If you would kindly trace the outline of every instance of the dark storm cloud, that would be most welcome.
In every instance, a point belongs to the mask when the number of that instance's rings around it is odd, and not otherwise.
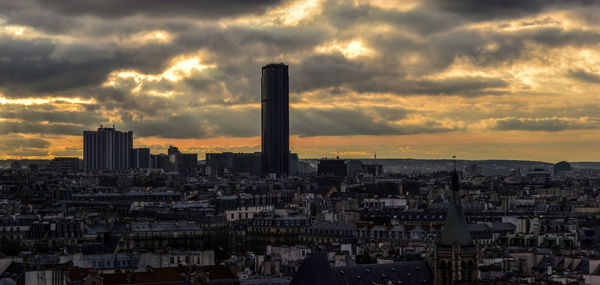
[[[158,116],[163,116],[175,112],[180,106],[177,101],[167,97],[155,96],[142,93],[143,94],[131,94],[125,91],[110,87],[102,88],[90,89],[89,92],[94,95],[98,103],[94,105],[88,106],[91,110],[100,110],[119,111],[125,115],[131,115],[135,114],[139,115]]]
[[[4,121],[0,121],[0,135],[15,133],[32,134],[52,134],[75,135],[81,135],[84,128],[80,126],[65,124],[42,124],[35,122],[22,122]]]
[[[395,80],[391,77],[380,77],[361,84],[350,84],[354,90],[361,92],[389,92],[401,95],[456,95],[468,97],[483,95],[491,95],[502,94],[502,91],[487,90],[490,89],[503,88],[508,86],[507,82],[501,79],[494,78],[472,77],[467,77],[451,78],[435,80]]]
[[[334,109],[290,109],[290,130],[292,135],[307,136],[377,135],[433,133],[454,131],[458,129],[445,127],[431,119],[420,124],[406,125],[397,125],[393,122],[404,119],[410,111],[402,108],[397,108],[375,107],[377,108],[359,109],[338,108]],[[252,137],[260,135],[260,109],[252,107],[230,109],[226,107],[216,107],[197,110],[179,115],[160,118],[148,118],[141,120],[129,118],[124,118],[120,124],[124,129],[133,130],[136,137],[184,138],[229,137]]]
[[[201,121],[196,117],[192,115],[186,114],[157,119],[148,119],[132,121],[125,120],[123,123],[123,128],[129,130],[134,130],[134,135],[137,137],[150,137],[173,138],[205,138],[211,136],[211,132],[206,122]]]
[[[83,130],[92,128],[108,119],[103,118],[99,113],[93,110],[65,110],[52,104],[46,104],[25,106],[8,104],[3,106],[0,115],[0,134],[4,135],[21,133],[36,134],[69,135],[80,135]]]
[[[200,109],[193,112],[188,112],[177,115],[154,118],[135,119],[129,118],[123,118],[122,122],[125,128],[135,130],[135,135],[142,137],[181,138],[205,138],[218,136],[231,137],[245,137],[258,136],[260,131],[260,110],[255,108],[241,108],[231,109],[224,107],[214,107],[216,108]]]
[[[447,11],[461,15],[468,16],[478,20],[486,20],[501,18],[516,18],[538,13],[557,8],[567,8],[580,5],[586,6],[594,4],[598,2],[591,0],[455,0],[451,1],[439,0],[428,0],[429,4],[442,10]]]
[[[210,63],[217,63],[219,68],[202,73],[210,73],[210,76],[196,75],[185,79],[186,83],[200,91],[206,90],[213,92],[218,85],[225,86],[229,92],[233,93],[235,102],[244,103],[254,102],[260,92],[260,66],[273,62],[285,61],[285,57],[295,57],[295,54],[300,54],[312,49],[330,36],[327,32],[321,29],[309,27],[264,27],[260,28],[235,26],[208,34],[199,33],[192,30],[182,34],[176,39],[176,46],[193,47],[202,47],[208,51],[206,60]],[[298,71],[298,65],[294,65],[290,72],[294,79],[301,80],[302,71]],[[213,93],[214,99],[219,102],[218,94]],[[314,84],[319,82],[310,82],[307,84]]]
[[[125,55],[113,54],[106,57],[95,57],[101,52],[90,48],[86,48],[88,56],[86,60],[72,61],[68,58],[54,58],[53,54],[57,48],[56,44],[47,40],[28,40],[0,39],[0,86],[7,91],[5,95],[11,97],[29,97],[33,93],[42,93],[66,90],[74,88],[97,85],[103,82],[110,71],[121,66],[126,60]]]
[[[123,69],[132,69],[142,73],[151,74],[161,73],[167,66],[170,59],[179,54],[197,50],[197,48],[183,47],[175,45],[159,45],[151,44],[138,47],[105,47],[91,43],[87,45],[81,44],[66,44],[46,39],[23,40],[11,38],[2,38],[0,42],[0,88],[4,89],[7,97],[30,97],[38,93],[61,92],[61,96],[75,96],[80,97],[84,90],[74,93],[63,93],[74,89],[98,86],[104,82],[110,72]],[[86,94],[82,97],[87,97],[94,94]]]
[[[426,11],[417,9],[405,11],[380,9],[366,4],[362,5],[357,5],[350,1],[327,1],[324,6],[324,12],[327,16],[328,23],[343,31],[360,24],[377,24],[386,23],[395,25],[409,31],[417,33],[422,36],[426,36],[432,34],[449,30],[462,24],[464,20],[455,15],[432,9]]]
[[[315,109],[302,109],[291,112],[290,125],[291,133],[297,135],[304,137],[315,136],[334,136],[357,135],[402,135],[426,133],[434,133],[454,131],[458,129],[445,127],[439,123],[434,121],[427,121],[421,124],[415,125],[397,125],[391,121],[379,119],[375,114],[368,114],[360,109],[344,109],[340,108],[330,109]],[[398,110],[398,114],[397,118],[404,117],[404,110]],[[385,110],[390,113],[393,110]]]
[[[136,137],[203,138],[216,136],[235,137],[257,136],[260,132],[260,109],[242,108],[236,105],[260,102],[260,67],[266,63],[282,61],[290,63],[290,86],[293,93],[316,91],[315,101],[331,96],[349,96],[351,101],[365,93],[387,93],[399,96],[424,95],[453,95],[469,97],[510,93],[509,79],[469,76],[441,78],[438,74],[444,71],[459,59],[466,59],[481,68],[505,67],[524,58],[542,57],[540,50],[566,46],[587,46],[600,43],[600,36],[591,29],[538,28],[539,25],[555,24],[553,19],[515,21],[515,25],[528,29],[505,30],[491,22],[489,27],[480,29],[468,26],[472,21],[522,17],[565,6],[566,1],[523,0],[519,1],[433,1],[408,11],[388,10],[367,5],[355,5],[346,1],[325,1],[321,15],[295,26],[272,25],[268,20],[255,26],[219,20],[244,14],[259,14],[282,1],[175,1],[107,0],[65,1],[38,0],[34,1],[0,1],[0,17],[9,25],[25,25],[50,34],[29,41],[7,36],[0,40],[0,92],[6,97],[69,97],[92,98],[96,103],[80,106],[86,110],[70,113],[33,107],[29,110],[3,108],[0,117],[23,122],[0,121],[0,134],[15,133],[81,135],[82,130],[109,120],[135,132]],[[433,119],[414,125],[401,125],[408,111],[396,108],[350,108],[339,106],[335,109],[304,108],[291,111],[292,133],[301,136],[336,135],[396,135],[456,131]],[[130,91],[139,84],[133,79],[119,79],[116,87],[101,86],[112,71],[131,70],[148,75],[157,75],[163,72],[174,57],[196,52],[202,56],[202,63],[215,67],[192,73],[181,81],[155,80],[144,81],[139,92]],[[559,119],[505,119],[497,122],[495,129],[547,130],[556,131],[572,128],[585,128],[582,124]],[[361,40],[365,46],[373,51],[373,55],[348,58],[339,51],[319,51],[318,47],[334,42],[344,44],[356,39]],[[135,33],[162,29],[173,37],[172,42],[138,42],[128,41]],[[600,83],[597,75],[578,69],[567,73],[571,77],[585,82]],[[153,91],[176,91],[177,95],[170,97],[152,96]],[[575,1],[573,11],[587,6],[591,1]],[[407,60],[411,55],[417,58],[418,64]],[[373,27],[383,27],[387,32],[379,32]],[[292,102],[310,103],[292,98]]]
[[[0,143],[4,146],[8,148],[33,148],[42,149],[47,148],[51,145],[50,142],[40,138],[28,138],[21,136],[5,136],[4,138],[0,139]]]
[[[568,72],[568,76],[574,79],[585,82],[590,83],[600,84],[600,75],[594,74],[581,69],[577,69],[575,70],[571,70]]]
[[[263,28],[235,26],[225,31],[225,38],[228,42],[240,44],[242,46],[231,46],[238,51],[250,47],[256,52],[261,52],[265,54],[269,54],[276,53],[276,54],[291,53],[297,51],[305,51],[305,49],[313,47],[323,41],[328,39],[332,35],[318,26],[277,27],[261,27]]]
[[[400,69],[383,63],[354,60],[347,59],[339,53],[333,53],[324,55],[317,55],[307,58],[298,65],[293,66],[294,76],[290,83],[292,91],[299,92],[331,87],[348,87],[354,91],[361,92],[393,93],[399,95],[433,95],[448,94],[464,96],[472,96],[495,93],[485,89],[508,87],[508,82],[497,78],[467,77],[451,78],[435,80],[415,80],[401,79],[405,76]]]
[[[587,25],[592,26],[596,26],[600,25],[600,5],[596,5],[593,7],[579,7],[572,9],[569,11],[571,15],[582,21]]]
[[[482,67],[509,65],[525,57],[529,58],[540,57],[538,50],[531,47],[537,47],[541,49],[556,48],[567,46],[574,47],[581,47],[594,45],[600,43],[600,36],[597,32],[580,29],[566,31],[560,28],[548,27],[546,28],[526,29],[522,31],[468,30],[460,29],[431,37],[430,44],[426,50],[430,51],[426,60],[429,65],[430,71],[435,69],[442,70],[448,67],[459,57],[466,57],[475,65]]]
[[[600,42],[600,35],[592,31],[578,30],[565,31],[557,28],[543,28],[516,32],[479,31],[459,29],[433,36],[429,42],[418,43],[396,34],[386,37],[369,37],[371,46],[377,48],[378,55],[374,57],[348,59],[339,52],[309,55],[298,62],[290,65],[291,91],[298,92],[333,87],[345,86],[360,92],[392,92],[398,94],[449,94],[469,96],[480,94],[493,94],[481,91],[490,88],[502,88],[508,85],[503,79],[471,77],[457,78],[436,81],[428,80],[402,80],[409,72],[402,62],[402,52],[411,52],[418,51],[423,61],[419,71],[425,75],[445,69],[459,57],[467,57],[479,66],[484,67],[505,64],[519,60],[528,50],[525,45],[529,42],[548,47],[573,46],[585,46]],[[259,79],[258,67],[266,63],[263,58],[273,55],[284,55],[314,48],[326,40],[326,33],[309,28],[302,30],[295,28],[277,28],[260,30],[237,27],[223,31],[213,37],[199,36],[182,36],[178,41],[185,41],[189,45],[198,44],[208,48],[210,60],[219,64],[218,71],[213,73],[211,77],[191,77],[185,80],[198,91],[205,87],[212,91],[216,85],[226,86],[229,91],[236,94],[234,102],[248,103],[253,101],[259,92],[259,84],[251,84]],[[497,46],[493,49],[487,49],[491,41]]]
[[[53,11],[42,9],[33,2],[29,1],[0,1],[0,18],[12,24],[24,25],[37,28],[41,30],[57,32],[65,31],[70,29],[73,22],[72,20],[58,15]]]
[[[466,58],[476,65],[482,67],[498,66],[510,64],[523,58],[539,56],[528,44],[532,43],[541,48],[555,48],[565,46],[590,46],[600,42],[600,34],[583,29],[566,31],[559,28],[548,27],[514,31],[458,29],[431,36],[428,42],[418,43],[394,33],[388,37],[367,36],[371,47],[376,47],[378,53],[376,57],[348,59],[339,52],[309,56],[289,69],[294,72],[291,85],[292,90],[298,92],[323,88],[346,86],[358,92],[388,92],[400,95],[407,94],[416,94],[429,95],[448,94],[464,96],[503,94],[497,90],[485,90],[491,88],[495,89],[508,87],[508,82],[499,78],[468,77],[433,80],[411,80],[403,79],[408,71],[413,75],[425,75],[446,69],[458,58]],[[402,61],[402,52],[416,52],[421,55],[422,65],[408,69]]]
[[[177,17],[186,16],[208,18],[215,18],[245,14],[262,13],[269,7],[276,5],[282,2],[281,0],[262,0],[258,1],[236,0],[205,0],[201,1],[185,0],[129,0],[125,1],[119,0],[64,0],[60,1],[48,0],[35,0],[43,8],[52,10],[65,15],[92,15],[104,18],[108,18],[123,17],[142,14],[142,15],[158,17]]]
[[[458,78],[452,78],[434,81],[435,80],[424,80],[415,82],[413,88],[409,88],[409,92],[417,94],[454,94],[466,96],[473,95],[477,95],[481,93],[485,93],[484,89],[493,88],[500,88],[507,87],[508,83],[501,79],[493,78],[471,77],[462,77]]]
[[[274,28],[262,30],[251,28],[235,28],[223,30],[210,25],[199,30],[190,31],[182,34],[171,43],[165,44],[150,44],[137,47],[122,47],[111,45],[102,45],[66,44],[46,39],[26,40],[7,38],[0,40],[0,52],[3,56],[0,68],[0,85],[8,97],[31,97],[37,93],[64,92],[75,89],[97,86],[104,82],[110,72],[123,69],[130,69],[147,74],[158,74],[162,72],[173,57],[205,48],[209,51],[207,61],[219,63],[219,70],[210,77],[202,78],[195,76],[186,79],[191,85],[199,90],[209,84],[225,84],[240,102],[249,102],[247,88],[254,88],[253,95],[258,93],[259,88],[257,84],[248,85],[250,80],[256,80],[261,65],[265,64],[264,59],[259,59],[256,55],[274,54],[279,55],[305,49],[319,42],[325,36],[321,31],[308,29],[304,31],[297,28]],[[61,94],[63,96],[95,97],[95,92],[81,91]]]
[[[66,156],[71,157],[79,157],[81,154],[81,148],[79,147],[64,147],[66,148],[58,149],[53,149],[52,151],[52,155],[56,157],[62,157]]]
[[[494,128],[498,130],[512,130],[535,131],[557,132],[569,129],[595,129],[600,128],[600,121],[590,121],[582,122],[564,119],[544,118],[540,119],[522,118],[512,118],[510,119],[501,119],[496,122]]]
[[[254,108],[237,108],[233,109],[223,108],[210,108],[199,113],[199,118],[211,123],[214,130],[214,134],[218,136],[235,137],[251,137],[260,135],[260,109]]]
[[[6,110],[0,113],[0,118],[9,119],[16,119],[31,123],[47,122],[60,123],[66,123],[86,126],[95,124],[103,119],[96,113],[85,111],[75,111],[49,110],[41,110],[35,106],[31,107],[24,107],[16,108],[16,110]]]
[[[364,63],[346,59],[340,52],[327,55],[318,55],[312,56],[304,60],[298,65],[291,67],[295,76],[291,79],[290,88],[292,91],[299,92],[329,87],[335,87],[340,86],[345,83],[361,83],[367,81],[376,75],[374,70],[366,69]]]
[[[211,71],[200,72],[194,75],[184,79],[179,83],[179,87],[190,91],[188,96],[182,96],[182,99],[188,100],[188,107],[201,107],[206,104],[233,105],[247,103],[256,103],[260,95],[260,87],[258,83],[260,76],[256,74],[259,70],[249,71],[241,70],[237,72],[228,73],[221,69],[209,70]],[[257,84],[248,84],[253,81]],[[185,88],[180,86],[185,84]]]
[[[0,155],[5,156],[10,156],[8,157],[14,156],[21,157],[44,156],[48,156],[49,154],[49,149],[44,149],[26,148],[20,147],[22,148],[16,148],[10,149],[0,150]]]
[[[182,0],[171,0],[167,1],[157,0],[69,0],[63,1],[41,0],[33,1],[1,1],[0,6],[0,16],[12,23],[28,26],[51,33],[72,33],[78,29],[85,29],[90,34],[102,35],[96,27],[105,28],[106,24],[98,19],[107,20],[120,26],[120,29],[112,30],[111,33],[118,33],[124,31],[132,31],[143,27],[147,28],[158,25],[173,27],[177,25],[166,25],[165,22],[186,18],[197,19],[209,19],[214,20],[219,18],[262,13],[268,8],[281,3],[281,0],[250,1],[242,0],[225,1],[213,0],[202,1]],[[145,21],[146,24],[129,22],[130,25],[119,25],[119,21],[126,18],[132,18],[137,16],[150,18],[155,21]],[[85,16],[94,16],[95,18]]]
[[[403,27],[420,35],[425,36],[450,30],[461,25],[465,21],[458,17],[446,14],[419,10],[411,10],[406,12],[388,11],[379,11],[374,15],[374,19],[381,21],[395,24],[395,25]]]
[[[596,32],[582,29],[578,29],[567,31],[557,28],[542,28],[532,31],[524,32],[517,35],[519,40],[526,41],[528,40],[534,42],[551,47],[568,46],[586,46],[596,44],[600,41],[600,35]]]
[[[395,121],[404,119],[407,115],[413,111],[398,107],[372,107],[370,108],[364,108],[363,111],[371,116],[373,116],[381,120],[391,121]]]
[[[430,63],[430,68],[445,69],[459,57],[466,57],[476,64],[482,66],[488,66],[513,61],[520,57],[525,48],[524,40],[513,35],[507,36],[494,31],[479,31],[460,29],[432,37],[429,48],[430,56],[426,61]],[[485,47],[491,43],[495,43],[496,47],[491,50]]]
[[[103,82],[111,71],[122,69],[130,69],[149,74],[157,74],[163,70],[170,59],[179,54],[206,48],[208,61],[218,63],[218,71],[205,78],[191,77],[186,80],[191,88],[197,92],[208,91],[215,95],[216,102],[220,101],[217,93],[232,92],[231,98],[220,100],[224,103],[251,103],[259,92],[257,70],[270,58],[284,58],[313,48],[331,37],[330,32],[313,26],[291,27],[264,27],[260,28],[235,26],[224,29],[211,24],[198,26],[181,22],[178,27],[174,42],[162,45],[152,44],[136,47],[68,45],[46,40],[24,41],[5,39],[0,42],[0,53],[4,55],[4,61],[0,68],[0,84],[8,97],[26,97],[36,93],[60,92],[77,88],[97,86]],[[402,55],[397,51],[417,50],[424,60],[420,71],[425,74],[446,68],[459,56],[467,56],[480,66],[499,64],[518,59],[525,49],[525,41],[532,41],[551,46],[588,44],[598,42],[600,37],[592,31],[573,31],[565,32],[558,29],[539,29],[521,33],[501,34],[456,29],[433,37],[429,42],[417,43],[395,34],[390,37],[371,37],[371,41],[380,52],[376,58],[349,60],[339,53],[313,55],[303,58],[291,67],[292,78],[291,89],[298,92],[345,85],[359,92],[392,92],[400,94],[452,94],[470,96],[474,94],[489,94],[475,89],[498,88],[504,84],[501,79],[452,79],[448,82],[433,82],[425,80],[402,80],[407,71],[401,62]],[[422,11],[396,12],[362,6],[356,7],[344,5],[342,9],[329,11],[341,15],[362,15],[355,22],[383,21],[405,28],[413,21],[417,26],[430,21],[417,21],[428,14]],[[492,40],[498,47],[492,51],[484,49]],[[418,28],[420,33],[434,32],[430,27]],[[87,93],[84,97],[99,96],[94,93]],[[441,22],[433,26],[449,26]],[[393,20],[397,13],[402,20]],[[100,25],[106,25],[108,21],[100,21]],[[452,17],[446,16],[448,22],[452,22]]]

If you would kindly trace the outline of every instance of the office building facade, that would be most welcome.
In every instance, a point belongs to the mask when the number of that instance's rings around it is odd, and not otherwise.
[[[71,174],[78,173],[79,171],[79,158],[71,157],[56,157],[51,161],[50,161],[49,165],[51,170],[61,173],[67,173]]]
[[[101,170],[125,170],[130,168],[130,157],[133,144],[133,131],[124,132],[118,131],[114,128],[105,128],[101,126],[97,131],[83,131],[84,149],[83,153],[84,161],[84,171],[91,172]]]
[[[136,169],[145,169],[150,168],[150,149],[148,148],[136,148],[132,150],[130,167]]]
[[[246,172],[252,175],[261,175],[261,166],[262,156],[260,152],[252,153],[239,153],[226,152],[222,153],[206,153],[206,159],[207,175],[222,176],[226,170],[227,172],[232,173]]]
[[[198,155],[195,153],[178,153],[180,154],[176,154],[176,168],[175,170],[181,175],[189,176],[194,174],[197,171],[198,167]]]
[[[165,154],[151,154],[150,157],[150,168],[157,169],[168,170],[169,168],[169,156]]]
[[[279,176],[288,174],[289,170],[289,85],[288,66],[282,63],[280,64],[270,64],[262,67],[261,90],[261,107],[262,111],[261,122],[261,134],[262,138],[261,142],[262,152],[262,170],[263,174],[275,173]]]
[[[348,166],[346,160],[334,159],[321,159],[318,164],[318,175],[326,175],[333,176],[344,177],[348,175]]]

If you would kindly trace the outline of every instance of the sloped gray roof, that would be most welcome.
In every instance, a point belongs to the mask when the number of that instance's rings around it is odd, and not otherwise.
[[[298,270],[295,274],[293,279],[290,285],[341,285],[341,283],[338,283],[334,277],[330,266],[326,256],[322,254],[315,254],[317,255],[310,256],[305,259]]]
[[[467,224],[468,228],[470,232],[479,231],[491,231],[491,229],[485,224]]]
[[[389,281],[402,282],[398,284],[408,285],[417,284],[421,285],[426,284],[433,284],[434,280],[434,275],[426,261],[412,261],[408,262],[402,262],[383,264],[366,264],[350,266],[332,267],[333,274],[338,284],[388,284]]]
[[[459,244],[462,246],[472,246],[474,245],[462,207],[460,199],[458,196],[458,176],[455,170],[453,171],[452,178],[452,192],[448,207],[444,228],[438,245],[450,247],[454,244]]]
[[[510,223],[492,223],[492,230],[495,232],[500,232],[504,231],[513,232],[515,231],[516,227],[514,224]]]
[[[325,255],[317,255],[306,258],[292,280],[291,285],[345,285],[349,284],[356,285],[388,284],[388,281],[399,282],[398,284],[408,285],[417,284],[433,284],[434,280],[434,276],[432,271],[426,261],[418,261],[402,262],[383,264],[368,264],[331,267]]]

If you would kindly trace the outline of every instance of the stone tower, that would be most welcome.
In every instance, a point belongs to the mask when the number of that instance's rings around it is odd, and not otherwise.
[[[435,254],[432,263],[434,271],[435,283],[437,285],[472,284],[477,284],[478,266],[478,249],[471,236],[468,227],[459,196],[459,179],[455,168],[452,174],[452,189],[449,201],[445,224],[441,237],[436,246]]]

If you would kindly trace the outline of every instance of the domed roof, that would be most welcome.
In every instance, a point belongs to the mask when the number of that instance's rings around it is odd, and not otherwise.
[[[553,167],[555,171],[569,171],[571,170],[571,166],[568,162],[564,161],[560,161],[562,162],[555,163]]]

